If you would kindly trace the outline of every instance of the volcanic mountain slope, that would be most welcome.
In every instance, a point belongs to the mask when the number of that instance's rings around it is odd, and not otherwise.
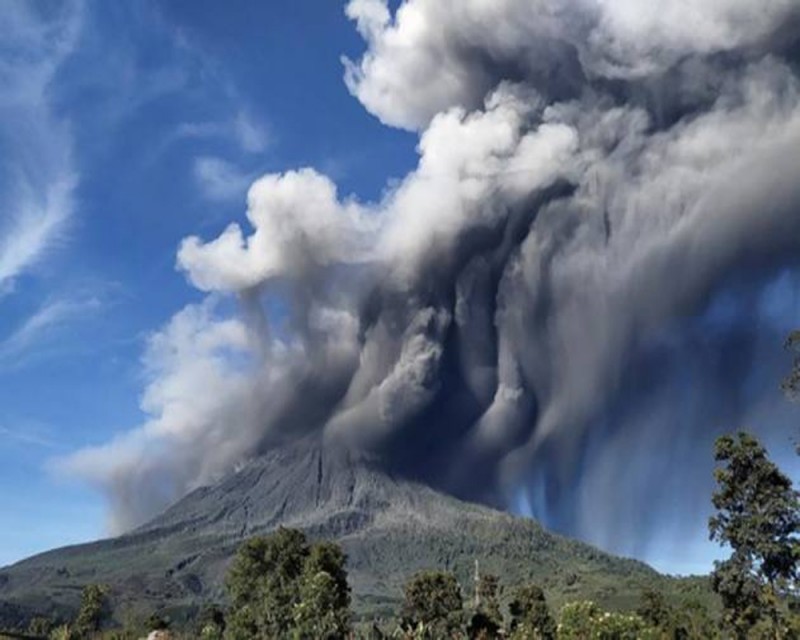
[[[420,568],[453,569],[467,589],[477,559],[482,570],[498,574],[507,586],[531,579],[544,586],[555,605],[565,600],[588,597],[610,606],[633,606],[643,585],[673,588],[674,583],[640,562],[616,558],[584,544],[549,533],[536,523],[477,505],[465,503],[415,483],[391,477],[376,466],[345,451],[301,444],[273,451],[253,461],[215,485],[194,491],[147,525],[118,538],[50,551],[0,570],[0,623],[11,624],[35,612],[61,616],[76,606],[81,586],[92,582],[110,585],[115,617],[161,610],[185,610],[203,602],[224,600],[223,579],[228,562],[242,540],[283,526],[304,529],[311,538],[337,539],[346,550],[355,611],[367,615],[391,613],[398,604],[404,579]]]

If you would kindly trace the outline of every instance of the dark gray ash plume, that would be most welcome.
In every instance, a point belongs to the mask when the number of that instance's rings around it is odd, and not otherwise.
[[[419,131],[419,166],[375,205],[340,196],[331,181],[310,168],[262,177],[248,194],[248,230],[233,224],[214,240],[185,239],[177,263],[208,300],[181,312],[151,342],[146,360],[151,379],[142,405],[152,418],[138,430],[106,446],[77,453],[66,464],[109,490],[117,528],[140,522],[171,500],[281,442],[315,433],[377,456],[392,470],[472,499],[531,513],[550,525],[617,550],[648,557],[650,541],[679,541],[703,521],[715,433],[747,424],[777,431],[788,415],[778,399],[782,333],[796,320],[796,263],[800,241],[800,4],[795,0],[668,0],[657,7],[634,0],[406,0],[393,15],[384,0],[351,0],[346,9],[368,44],[361,61],[345,61],[347,86],[366,108],[386,124]],[[225,315],[223,300],[238,297],[240,313]]]

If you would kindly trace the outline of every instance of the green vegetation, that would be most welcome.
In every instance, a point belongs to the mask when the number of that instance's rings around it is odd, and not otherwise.
[[[787,634],[788,598],[797,588],[800,553],[800,502],[790,480],[770,461],[764,448],[755,438],[744,432],[735,436],[724,436],[716,442],[716,459],[723,465],[714,472],[719,486],[712,499],[717,512],[709,521],[711,538],[729,546],[734,551],[729,559],[718,563],[712,575],[713,589],[720,595],[725,611],[725,622],[737,638],[753,637],[756,627],[770,629],[775,638]]]
[[[463,602],[460,585],[453,574],[439,571],[425,571],[413,576],[404,589],[405,597],[401,615],[403,628],[412,631],[424,632],[424,637],[450,637],[463,627],[464,619]]]
[[[510,627],[512,638],[540,638],[544,640],[554,640],[556,636],[556,624],[547,605],[545,595],[541,588],[535,585],[525,585],[517,589],[509,607],[509,612],[511,616]]]
[[[235,558],[227,580],[227,586],[231,604],[223,636],[228,640],[245,640],[255,638],[274,639],[290,637],[335,640],[344,639],[349,631],[350,619],[349,610],[350,600],[344,554],[337,545],[325,542],[309,546],[304,534],[300,531],[282,528],[270,536],[253,538],[242,545]]]

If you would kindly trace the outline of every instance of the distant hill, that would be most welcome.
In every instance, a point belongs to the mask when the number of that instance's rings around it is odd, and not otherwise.
[[[81,587],[91,582],[110,585],[115,618],[121,620],[130,615],[165,609],[177,617],[204,602],[224,600],[223,580],[229,560],[242,540],[283,526],[304,529],[311,538],[337,539],[346,551],[355,611],[362,616],[391,615],[400,600],[402,584],[410,574],[425,567],[454,570],[466,590],[470,589],[476,559],[482,571],[498,574],[507,587],[530,579],[544,587],[553,605],[588,597],[609,608],[635,608],[642,587],[654,586],[669,592],[692,591],[705,600],[707,592],[703,582],[675,580],[662,576],[641,562],[614,557],[585,544],[550,533],[535,522],[478,505],[462,502],[422,485],[392,477],[367,460],[343,450],[310,445],[306,442],[272,451],[214,485],[194,491],[145,526],[118,538],[49,551],[0,570],[0,626],[14,625],[33,614],[66,615],[77,606]]]

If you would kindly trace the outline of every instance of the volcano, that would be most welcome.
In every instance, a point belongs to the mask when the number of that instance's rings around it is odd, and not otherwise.
[[[18,626],[33,615],[67,616],[76,608],[82,586],[93,582],[108,585],[115,618],[156,611],[189,614],[204,602],[224,602],[224,574],[237,546],[249,537],[268,533],[281,526],[302,529],[312,539],[337,540],[346,552],[355,613],[362,617],[392,615],[401,599],[403,582],[416,570],[436,568],[454,571],[468,593],[477,560],[482,571],[496,573],[507,586],[533,580],[544,587],[553,603],[588,597],[609,606],[635,606],[643,587],[672,582],[641,562],[613,557],[588,545],[550,533],[534,521],[456,499],[415,482],[392,476],[370,459],[343,449],[302,442],[270,451],[212,485],[195,490],[147,524],[121,537],[49,551],[0,570],[0,624]]]

